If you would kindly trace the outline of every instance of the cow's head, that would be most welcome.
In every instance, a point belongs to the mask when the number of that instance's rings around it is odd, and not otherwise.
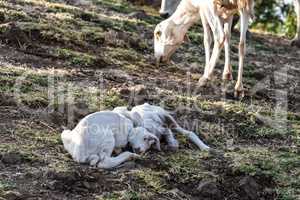
[[[160,11],[159,12],[161,17],[166,18],[167,18],[172,15],[175,11],[181,0],[162,0],[161,5]]]
[[[175,24],[173,20],[172,19],[168,19],[163,21],[157,25],[154,31],[154,52],[157,63],[158,66],[160,62],[169,62],[170,58],[172,55],[181,44],[186,41],[190,41],[186,35],[186,30],[184,26],[179,25]]]

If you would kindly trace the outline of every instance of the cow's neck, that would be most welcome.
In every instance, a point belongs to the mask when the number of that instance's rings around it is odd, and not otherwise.
[[[180,4],[175,12],[170,18],[174,23],[181,31],[181,32],[185,34],[188,30],[199,18],[199,9],[193,6],[189,0],[184,0],[184,4]],[[183,3],[182,1],[181,3]]]

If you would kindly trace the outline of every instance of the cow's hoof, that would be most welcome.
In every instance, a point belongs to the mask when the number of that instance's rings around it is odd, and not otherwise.
[[[290,45],[293,46],[300,48],[300,39],[296,39],[292,40]]]
[[[206,86],[209,80],[209,79],[205,77],[201,77],[199,80],[198,84],[201,88],[202,87]]]
[[[222,76],[223,81],[227,82],[225,81],[231,81],[233,78],[232,73],[228,72],[230,73],[223,74],[223,78]]]
[[[245,95],[244,90],[235,90],[234,95],[234,97],[239,99],[243,99]]]

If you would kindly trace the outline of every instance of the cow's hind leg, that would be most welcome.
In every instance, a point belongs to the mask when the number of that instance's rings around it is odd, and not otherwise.
[[[249,21],[249,14],[243,11],[241,11],[240,14],[241,21],[241,25],[239,49],[239,65],[237,82],[235,86],[235,97],[244,97],[244,90],[242,81],[243,75],[244,60],[246,51],[246,34],[248,29]]]
[[[231,19],[227,22],[224,25],[225,41],[224,40],[225,57],[225,63],[224,67],[223,76],[222,77],[224,81],[228,81],[232,80],[232,67],[230,61],[230,44],[231,32],[232,20],[232,16]]]
[[[297,31],[295,37],[292,41],[291,44],[292,46],[296,46],[300,48],[300,0],[294,0],[294,4],[295,10],[297,17]]]

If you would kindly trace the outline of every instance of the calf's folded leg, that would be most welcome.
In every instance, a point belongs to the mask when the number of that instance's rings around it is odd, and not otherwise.
[[[195,133],[184,129],[180,127],[176,127],[175,129],[174,127],[174,130],[182,134],[187,136],[191,142],[192,141],[199,149],[203,150],[207,150],[211,148],[205,144]]]
[[[94,166],[101,160],[99,156],[95,154],[94,154],[90,156],[89,155],[88,161],[91,166]]]
[[[103,159],[99,162],[97,166],[100,168],[106,169],[110,169],[118,166],[126,161],[140,157],[139,156],[139,155],[134,153],[128,152],[124,152],[115,157],[112,157],[105,155]]]
[[[179,144],[177,140],[175,139],[174,135],[170,129],[166,129],[166,131],[164,135],[167,143],[168,147],[172,149],[170,150],[177,150],[179,148]]]
[[[171,128],[173,130],[183,135],[187,136],[189,140],[195,144],[199,149],[206,150],[210,149],[210,147],[205,144],[195,133],[184,129],[181,127],[179,125],[171,115],[167,115],[166,114],[165,119],[167,123]]]

